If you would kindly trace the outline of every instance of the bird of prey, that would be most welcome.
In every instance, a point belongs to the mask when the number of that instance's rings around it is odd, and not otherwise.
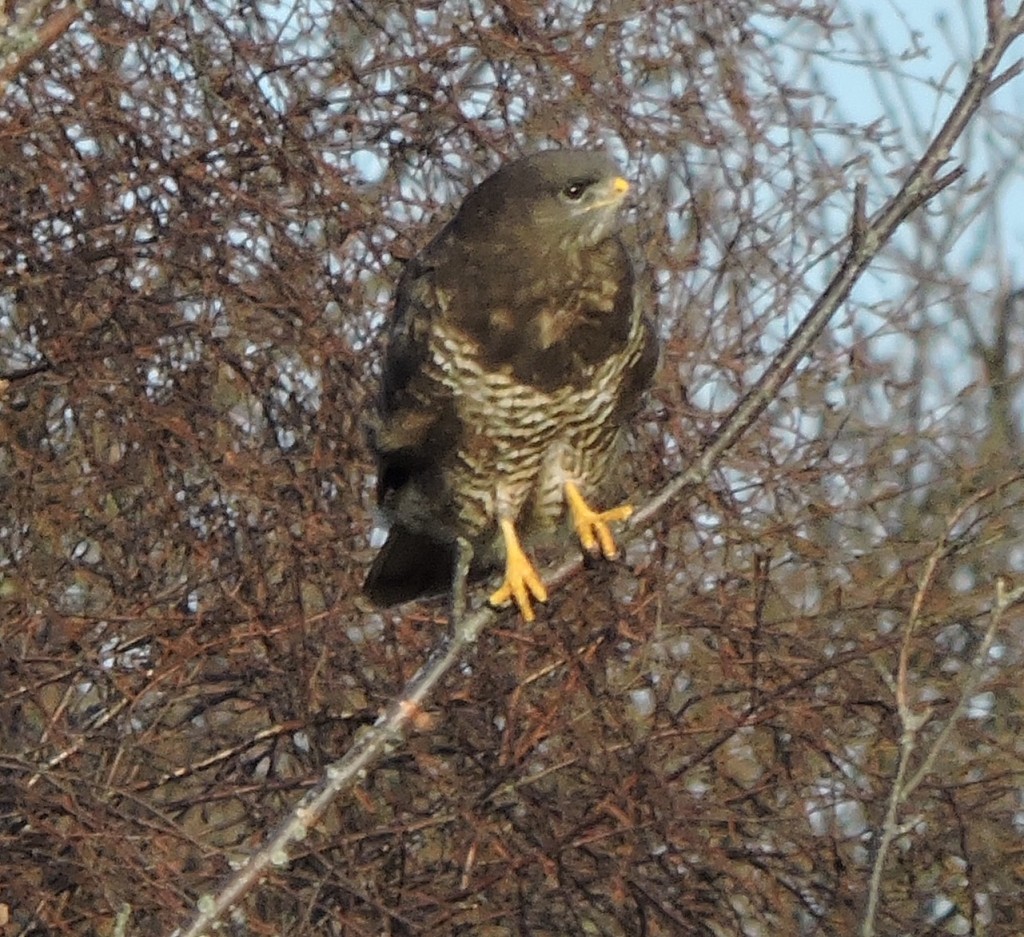
[[[378,414],[370,435],[378,463],[378,501],[391,528],[363,589],[380,606],[447,591],[459,557],[471,558],[470,577],[478,578],[503,563],[504,579],[489,601],[499,607],[514,601],[527,622],[534,619],[533,602],[547,600],[547,590],[527,552],[531,539],[568,516],[585,551],[613,558],[618,551],[609,525],[630,516],[629,504],[600,510],[590,506],[605,493],[618,457],[625,423],[651,379],[658,353],[653,330],[636,300],[632,262],[617,233],[619,210],[629,185],[608,157],[592,151],[551,150],[509,163],[472,190],[450,223],[407,265],[399,282],[388,333]]]

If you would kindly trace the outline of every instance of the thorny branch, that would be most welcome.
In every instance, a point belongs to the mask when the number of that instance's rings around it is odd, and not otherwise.
[[[830,283],[760,379],[736,405],[689,466],[645,503],[629,522],[633,530],[647,525],[685,490],[706,480],[716,463],[763,413],[849,294],[851,288],[907,216],[963,175],[961,166],[940,175],[953,147],[986,97],[1021,69],[1019,62],[996,78],[995,71],[1011,42],[1024,32],[1024,7],[1008,18],[993,2],[988,4],[989,28],[987,42],[950,114],[918,162],[910,169],[900,190],[871,218],[862,218],[862,195],[856,192],[854,213],[842,261]],[[375,758],[400,739],[427,696],[452,665],[466,654],[479,634],[498,617],[494,611],[483,606],[455,623],[385,714],[359,738],[347,754],[327,768],[323,780],[298,802],[291,814],[265,844],[215,894],[200,898],[198,913],[186,929],[174,932],[181,937],[196,937],[209,931],[222,917],[270,868],[288,862],[288,846],[302,839],[337,795],[355,784]],[[573,558],[547,574],[546,581],[555,587],[578,572],[582,561]],[[1005,605],[998,605],[989,631],[993,634]],[[864,935],[872,934],[873,908],[864,923]],[[888,837],[895,835],[895,819]]]

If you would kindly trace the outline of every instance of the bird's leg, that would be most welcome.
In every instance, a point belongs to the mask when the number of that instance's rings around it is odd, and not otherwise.
[[[453,568],[453,573],[451,599],[451,626],[459,627],[465,615],[467,606],[467,582],[473,555],[472,545],[465,538],[459,537],[456,542],[455,562]]]
[[[609,559],[615,558],[618,552],[609,523],[628,519],[633,512],[633,507],[627,503],[603,512],[597,512],[587,504],[575,483],[568,481],[565,485],[566,496],[575,528],[582,546],[588,553],[595,554],[598,546],[605,557]]]
[[[547,590],[539,575],[520,544],[513,521],[503,517],[499,522],[504,540],[506,555],[506,562],[504,579],[500,588],[489,597],[490,604],[501,607],[514,599],[524,620],[531,623],[535,617],[531,602],[531,597],[541,602],[547,602]]]

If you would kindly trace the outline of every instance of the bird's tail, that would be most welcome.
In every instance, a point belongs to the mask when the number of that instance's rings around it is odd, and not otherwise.
[[[364,594],[379,606],[390,606],[418,598],[444,593],[451,589],[455,558],[455,544],[446,543],[396,524],[390,530],[387,539],[372,564],[363,587]]]

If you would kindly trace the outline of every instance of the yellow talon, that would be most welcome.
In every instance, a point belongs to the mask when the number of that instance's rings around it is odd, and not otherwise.
[[[531,623],[535,617],[531,602],[531,596],[538,601],[547,602],[547,590],[542,580],[521,546],[512,521],[508,519],[500,519],[500,525],[504,538],[506,553],[506,565],[503,583],[490,597],[489,603],[496,606],[502,606],[514,600],[524,620]]]
[[[612,559],[617,556],[618,551],[608,522],[624,521],[629,518],[633,512],[633,507],[627,503],[603,512],[596,512],[587,504],[574,482],[566,482],[565,487],[566,495],[575,528],[582,546],[588,553],[594,553],[598,544],[604,557]]]

